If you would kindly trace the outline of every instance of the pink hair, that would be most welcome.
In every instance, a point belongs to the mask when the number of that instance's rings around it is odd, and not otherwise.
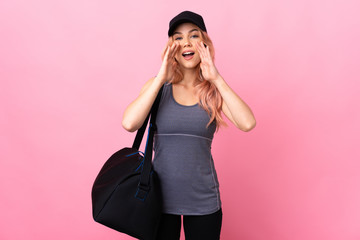
[[[218,130],[220,125],[226,125],[226,124],[221,115],[222,107],[223,100],[220,93],[214,84],[208,81],[204,80],[201,73],[200,64],[196,68],[197,73],[198,71],[196,84],[195,86],[199,95],[199,105],[209,114],[210,120],[207,125],[207,128],[215,119],[216,125],[216,130]],[[214,62],[215,53],[213,44],[211,40],[206,32],[200,30],[201,34],[202,41],[206,44],[210,51],[211,56]],[[180,69],[179,65],[176,65],[175,70],[174,77],[168,82],[177,84],[176,83],[180,82],[183,78],[183,74]],[[170,47],[174,40],[171,36],[168,43]]]

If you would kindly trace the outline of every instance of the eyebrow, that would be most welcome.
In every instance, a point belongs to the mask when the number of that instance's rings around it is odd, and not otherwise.
[[[198,31],[198,29],[193,29],[188,32],[188,33],[195,32],[193,31]],[[180,32],[174,32],[173,36],[174,35],[179,34],[183,34]]]

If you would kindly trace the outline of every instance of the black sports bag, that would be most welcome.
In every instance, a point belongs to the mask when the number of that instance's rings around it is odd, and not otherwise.
[[[161,215],[162,203],[161,191],[158,177],[156,173],[152,168],[153,137],[156,130],[155,124],[157,111],[163,88],[162,86],[150,112],[141,128],[137,132],[132,148],[126,147],[116,152],[106,161],[95,180],[92,189],[92,205],[93,217],[95,221],[118,231],[142,240],[151,240],[155,239]],[[148,133],[148,137],[145,150],[145,157],[139,150],[139,149],[149,118],[151,118]]]

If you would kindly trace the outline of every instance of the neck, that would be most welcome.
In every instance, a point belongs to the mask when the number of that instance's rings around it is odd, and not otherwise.
[[[194,85],[197,80],[197,73],[196,68],[192,68],[190,69],[186,68],[182,68],[181,70],[183,74],[183,79],[181,80],[181,84],[185,86],[191,87],[194,86]]]

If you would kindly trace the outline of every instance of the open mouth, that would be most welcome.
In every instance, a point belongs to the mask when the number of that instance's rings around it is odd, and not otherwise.
[[[185,57],[189,56],[192,56],[196,53],[192,52],[186,52],[181,55]]]
[[[195,53],[196,52],[189,51],[187,52],[182,53],[182,57],[183,56],[185,60],[191,60],[193,57]]]

